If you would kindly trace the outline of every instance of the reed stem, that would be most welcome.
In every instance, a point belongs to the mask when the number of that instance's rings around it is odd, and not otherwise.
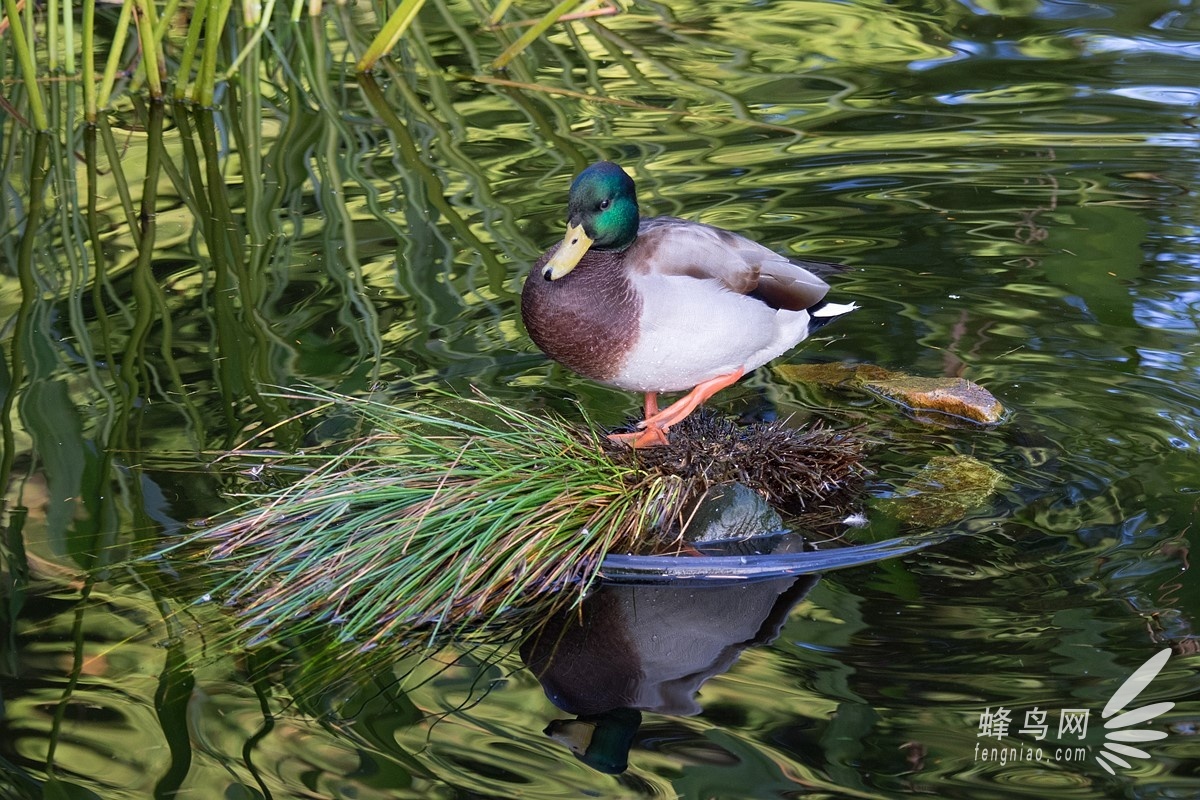
[[[72,2],[62,3],[62,16],[65,64],[65,73],[72,76],[76,73],[75,32]]]
[[[152,99],[160,102],[163,97],[163,78],[161,44],[155,37],[156,21],[154,3],[150,0],[134,0],[138,17],[138,31],[142,52],[142,63],[144,67],[150,94]]]
[[[207,17],[210,0],[196,0],[176,75],[176,79],[173,97],[176,101],[184,100],[189,79],[199,44],[200,39]]]
[[[48,72],[52,73],[57,72],[59,56],[58,52],[59,42],[58,18],[59,12],[59,0],[48,0],[46,5],[47,19],[46,48]]]
[[[84,0],[82,10],[82,78],[85,107],[85,120],[90,125],[94,125],[96,121],[98,112],[97,105],[97,86],[95,73],[94,46],[95,0]]]
[[[49,131],[48,117],[37,78],[37,68],[17,5],[15,0],[4,0],[4,9],[9,21],[14,49],[21,74],[29,96],[30,110],[34,126],[39,131]]]
[[[204,48],[198,73],[193,98],[201,107],[209,108],[213,106],[215,96],[216,68],[220,41],[226,20],[231,8],[232,0],[209,0],[206,18]]]
[[[131,17],[133,3],[122,3],[120,13],[114,34],[96,102],[97,109],[107,108],[115,85],[117,71],[122,57]]]

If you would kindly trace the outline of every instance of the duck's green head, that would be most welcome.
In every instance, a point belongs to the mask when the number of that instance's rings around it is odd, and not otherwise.
[[[589,249],[606,250],[621,250],[629,246],[637,236],[639,217],[634,181],[619,166],[612,162],[602,161],[590,166],[576,177],[570,188],[568,208],[568,228],[562,244],[543,269],[543,277],[548,280],[557,280],[570,272]]]

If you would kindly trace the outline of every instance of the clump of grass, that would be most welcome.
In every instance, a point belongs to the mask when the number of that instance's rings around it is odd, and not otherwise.
[[[516,614],[534,598],[560,603],[583,597],[607,552],[643,550],[647,532],[677,530],[689,494],[683,477],[645,469],[604,449],[594,433],[552,416],[537,416],[482,398],[439,398],[414,408],[312,390],[291,397],[317,403],[307,416],[338,410],[355,418],[366,432],[304,452],[265,455],[245,448],[232,454],[240,460],[261,459],[270,473],[301,472],[300,478],[281,487],[247,495],[225,520],[191,540],[202,544],[206,568],[219,574],[217,593],[237,607],[246,645],[331,629],[353,649],[371,650],[384,641],[411,642],[415,631],[429,644]]]
[[[752,488],[775,507],[791,515],[807,528],[811,518],[827,516],[826,511],[843,516],[861,489],[867,471],[862,463],[868,443],[858,430],[838,430],[817,424],[801,428],[779,421],[741,425],[709,408],[701,408],[672,428],[669,446],[633,451],[623,445],[605,441],[614,458],[624,460],[632,455],[643,469],[682,478],[699,493],[721,483],[737,482]]]
[[[350,421],[347,432],[305,451],[286,453],[251,449],[255,441],[225,456],[273,486],[241,495],[242,502],[211,526],[173,548],[202,562],[210,592],[237,609],[236,636],[244,646],[333,637],[335,652],[406,653],[483,631],[492,641],[585,596],[608,553],[677,553],[686,524],[708,487],[740,481],[784,510],[798,510],[800,523],[825,511],[843,513],[861,480],[864,440],[855,434],[816,427],[794,429],[782,424],[740,426],[704,409],[671,431],[671,446],[640,451],[612,443],[589,427],[515,409],[482,396],[459,397],[437,392],[407,407],[313,389],[284,396],[312,405],[297,417],[323,430]]]

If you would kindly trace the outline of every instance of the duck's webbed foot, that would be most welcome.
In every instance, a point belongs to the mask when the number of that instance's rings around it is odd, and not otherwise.
[[[718,391],[736,382],[745,373],[741,367],[734,372],[716,377],[697,385],[687,394],[661,411],[657,410],[656,393],[647,393],[645,401],[646,419],[638,425],[641,430],[632,433],[610,434],[609,440],[626,443],[635,448],[658,446],[665,446],[669,444],[667,433],[670,427],[682,421],[706,400]]]

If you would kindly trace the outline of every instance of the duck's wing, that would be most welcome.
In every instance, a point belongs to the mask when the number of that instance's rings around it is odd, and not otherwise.
[[[775,308],[791,310],[806,310],[820,303],[830,287],[813,271],[830,272],[832,265],[821,262],[794,262],[740,235],[712,226],[671,217],[655,217],[641,221],[637,238],[625,255],[625,262],[634,274],[681,276],[700,279],[715,279],[731,291],[754,297]]]

